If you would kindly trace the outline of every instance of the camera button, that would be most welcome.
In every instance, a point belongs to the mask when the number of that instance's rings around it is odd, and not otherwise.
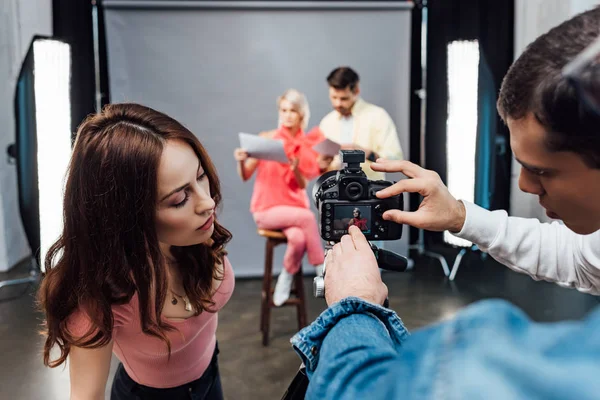
[[[375,205],[374,209],[377,213],[381,214],[386,211],[386,209],[382,204],[379,204]]]

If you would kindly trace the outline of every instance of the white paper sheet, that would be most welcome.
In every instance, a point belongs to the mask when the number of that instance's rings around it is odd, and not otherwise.
[[[342,146],[336,142],[326,138],[326,139],[320,142],[313,146],[313,149],[319,153],[326,156],[336,156],[339,152]]]
[[[258,159],[275,161],[283,163],[290,163],[284,150],[283,143],[281,140],[270,139],[261,137],[257,135],[245,133],[239,133],[240,146],[248,152],[249,156]]]

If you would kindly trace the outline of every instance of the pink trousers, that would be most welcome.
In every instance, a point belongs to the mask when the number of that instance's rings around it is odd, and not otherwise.
[[[322,246],[315,217],[311,210],[299,207],[287,206],[276,206],[266,210],[254,213],[253,216],[258,228],[270,230],[282,230],[286,237],[288,242],[283,262],[283,266],[289,273],[294,274],[300,269],[301,262],[306,250],[308,259],[312,265],[316,266],[324,262],[324,249]]]

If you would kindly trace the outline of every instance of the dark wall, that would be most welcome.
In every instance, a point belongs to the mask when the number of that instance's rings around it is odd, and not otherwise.
[[[66,41],[71,45],[72,57],[72,80],[71,93],[72,115],[72,132],[75,132],[77,127],[84,117],[95,110],[95,81],[93,35],[92,12],[92,1],[53,0],[53,32],[56,37]]]
[[[54,36],[67,42],[71,45],[72,57],[72,81],[71,92],[72,114],[72,132],[75,133],[78,126],[87,115],[96,111],[96,85],[94,47],[94,27],[93,14],[94,0],[53,0],[53,30]],[[99,33],[100,69],[99,74],[101,83],[100,88],[102,96],[102,104],[106,104],[108,100],[108,81],[107,77],[105,41],[104,36],[103,15],[99,11]]]
[[[421,143],[421,122],[422,116],[421,104],[422,102],[418,92],[422,87],[421,47],[422,33],[421,29],[423,12],[421,1],[417,1],[413,10],[412,18],[411,37],[411,75],[410,98],[410,161],[420,165]],[[410,194],[410,201],[411,209],[416,210],[419,204],[419,195],[415,194]],[[410,227],[410,243],[413,244],[417,242],[418,236],[418,229]]]

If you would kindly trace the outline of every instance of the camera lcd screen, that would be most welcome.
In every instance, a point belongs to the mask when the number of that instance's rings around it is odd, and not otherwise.
[[[347,233],[350,226],[354,225],[361,229],[364,234],[371,234],[371,205],[334,205],[334,213],[333,230],[334,236],[338,237]]]

